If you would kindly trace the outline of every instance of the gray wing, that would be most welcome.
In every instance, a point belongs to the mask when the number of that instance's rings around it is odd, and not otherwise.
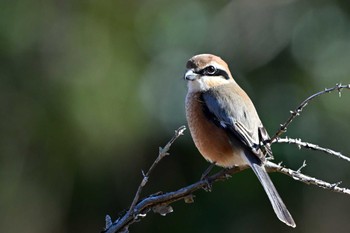
[[[260,158],[267,154],[272,157],[272,152],[270,146],[270,138],[266,130],[263,126],[253,106],[254,111],[248,111],[247,105],[242,105],[242,97],[236,93],[232,93],[232,89],[221,89],[220,92],[230,92],[224,97],[227,99],[223,99],[222,95],[218,95],[216,90],[207,91],[201,95],[204,102],[207,113],[210,115],[209,119],[214,120],[214,123],[219,127],[224,128],[229,135],[238,138],[244,145],[248,147]],[[247,104],[253,105],[250,101]],[[256,150],[261,149],[260,153]],[[237,109],[233,109],[234,105]]]
[[[252,150],[258,150],[260,143],[259,139],[260,135],[258,127],[254,128],[253,129],[254,125],[250,124],[248,120],[246,120],[250,118],[249,113],[244,106],[233,103],[234,99],[226,101],[215,95],[217,94],[209,91],[202,94],[202,98],[206,109],[206,114],[209,115],[209,119],[213,120],[215,124],[219,127],[223,128],[229,135],[238,138],[244,145]],[[241,108],[240,110],[232,109],[233,105]]]
[[[264,146],[265,151],[260,150],[262,145],[269,137],[265,129],[261,124],[259,119],[258,125],[252,124],[246,119],[257,117],[256,115],[252,116],[247,115],[248,113],[245,108],[245,107],[233,102],[240,96],[235,96],[235,98],[223,100],[220,96],[216,96],[215,93],[209,91],[201,95],[204,102],[205,113],[210,115],[209,119],[213,120],[216,125],[226,130],[229,135],[238,138],[247,148],[244,152],[246,158],[255,174],[256,174],[264,189],[278,218],[283,222],[292,227],[295,227],[295,223],[291,215],[282,200],[267,173],[264,167],[261,163],[265,156],[265,153],[271,153],[270,147],[268,143]],[[232,109],[232,106],[242,109]],[[235,94],[234,93],[230,93],[229,97]],[[256,121],[259,118],[255,118]]]

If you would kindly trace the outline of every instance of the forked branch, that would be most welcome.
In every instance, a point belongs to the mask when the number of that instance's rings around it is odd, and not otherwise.
[[[184,125],[175,131],[174,135],[164,148],[160,148],[158,156],[146,173],[142,172],[143,178],[139,186],[128,211],[113,222],[109,215],[106,216],[106,225],[103,233],[127,233],[130,225],[140,220],[146,216],[149,211],[165,215],[174,211],[169,204],[183,199],[187,203],[191,203],[195,200],[193,193],[200,189],[209,190],[214,182],[220,181],[228,179],[231,175],[242,171],[242,168],[236,167],[229,169],[224,169],[210,176],[206,175],[196,182],[192,184],[172,192],[164,193],[159,193],[153,194],[141,200],[140,199],[141,192],[148,181],[151,173],[160,161],[169,154],[168,152],[173,142],[182,135],[185,130]],[[294,144],[301,148],[305,148],[324,152],[350,162],[350,158],[338,152],[307,142],[303,142],[299,139],[283,138],[279,137],[286,132],[287,128],[297,115],[298,117],[306,105],[313,99],[321,95],[337,90],[340,94],[342,89],[350,89],[350,84],[346,85],[337,84],[335,87],[329,88],[314,94],[306,99],[293,111],[291,111],[291,115],[271,139],[271,143],[285,143]],[[278,172],[291,177],[295,180],[302,182],[309,185],[314,185],[321,188],[340,193],[350,195],[350,189],[339,186],[342,182],[330,183],[301,173],[301,169],[306,166],[305,160],[299,169],[295,170],[282,166],[281,163],[277,164],[267,160],[264,167],[270,172]]]

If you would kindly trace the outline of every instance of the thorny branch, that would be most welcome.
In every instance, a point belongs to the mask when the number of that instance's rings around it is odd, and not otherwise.
[[[289,138],[285,137],[287,138],[276,138],[275,143],[286,143],[293,144],[297,145],[300,150],[302,147],[313,150],[321,151],[331,155],[333,155],[348,162],[350,162],[350,158],[346,156],[339,152],[332,150],[328,148],[324,148],[312,143],[306,142],[301,141],[301,139],[295,139]]]
[[[180,126],[175,132],[175,134],[165,146],[164,148],[159,147],[159,152],[158,156],[151,166],[147,172],[147,173],[142,172],[143,178],[140,185],[139,186],[135,196],[131,205],[128,212],[128,215],[133,215],[134,213],[134,208],[136,204],[139,200],[140,195],[144,186],[147,184],[149,177],[151,173],[158,164],[162,158],[170,154],[168,152],[171,146],[177,138],[181,136],[186,129],[186,127],[184,126]]]
[[[194,183],[183,188],[181,188],[175,191],[162,194],[155,194],[145,198],[136,205],[134,209],[134,215],[129,215],[127,214],[113,223],[109,222],[110,226],[106,224],[106,228],[104,233],[128,232],[128,226],[146,216],[147,213],[152,210],[153,212],[158,213],[164,216],[169,213],[173,211],[169,204],[183,199],[187,203],[192,203],[194,198],[193,193],[200,189],[208,190],[214,182],[228,179],[232,175],[243,170],[239,168],[233,168],[231,169],[224,169],[219,172],[204,179],[198,181]],[[111,219],[107,214],[108,218]]]
[[[307,175],[301,173],[301,169],[306,166],[305,161],[304,162],[302,166],[296,171],[293,170],[282,166],[281,164],[276,164],[269,161],[267,161],[265,165],[266,168],[271,172],[275,171],[286,175],[291,177],[296,180],[304,183],[309,185],[311,184],[317,186],[321,188],[330,190],[336,192],[350,195],[350,189],[339,187],[342,181],[332,184],[324,181]]]
[[[300,114],[310,101],[319,96],[337,90],[339,94],[340,97],[341,95],[341,90],[344,89],[350,89],[350,84],[345,85],[339,84],[335,84],[337,85],[331,88],[327,88],[324,90],[314,94],[309,97],[302,102],[294,111],[290,111],[291,115],[290,116],[285,123],[281,124],[279,129],[271,139],[272,144],[278,137],[279,137],[288,130],[287,129],[287,128],[294,119],[295,118],[300,115]]]
[[[198,181],[192,184],[172,192],[164,193],[159,193],[153,194],[139,201],[140,195],[144,186],[148,183],[149,176],[161,159],[168,155],[169,150],[174,141],[182,135],[185,130],[185,126],[181,126],[178,130],[176,130],[174,135],[164,148],[159,148],[159,152],[158,156],[146,173],[142,172],[143,178],[128,211],[114,222],[108,214],[106,217],[106,225],[103,233],[128,233],[129,226],[134,223],[141,220],[150,211],[164,215],[172,212],[173,210],[169,204],[183,199],[187,203],[192,203],[194,197],[193,193],[199,189],[210,190],[213,183],[219,181],[226,180],[233,174],[240,172],[245,169],[237,167],[229,169],[224,169],[210,176],[204,176]],[[313,99],[321,95],[337,90],[340,94],[342,89],[350,89],[350,84],[346,85],[338,84],[334,87],[326,89],[311,96],[306,99],[293,111],[291,111],[291,115],[271,139],[271,143],[284,143],[295,144],[300,148],[302,147],[314,150],[321,151],[345,160],[349,162],[350,158],[345,156],[338,152],[307,142],[303,142],[299,139],[283,138],[279,136],[286,132],[287,128],[296,116],[299,116],[305,106]],[[266,161],[265,166],[269,172],[278,172],[291,177],[296,180],[309,185],[314,185],[321,188],[344,194],[350,195],[350,189],[339,187],[342,182],[330,183],[324,181],[301,173],[301,169],[306,166],[305,160],[300,168],[296,171],[282,166],[281,163],[277,164],[270,161]]]

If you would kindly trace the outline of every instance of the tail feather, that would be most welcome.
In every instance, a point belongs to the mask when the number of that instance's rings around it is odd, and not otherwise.
[[[258,178],[264,189],[267,194],[267,195],[278,218],[283,222],[289,226],[293,227],[293,229],[296,225],[292,217],[284,203],[278,193],[267,172],[266,172],[265,168],[256,162],[256,156],[249,153],[250,154],[246,154],[247,159],[252,169]]]

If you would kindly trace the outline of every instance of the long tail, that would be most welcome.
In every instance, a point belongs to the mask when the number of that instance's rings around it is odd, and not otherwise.
[[[262,185],[267,195],[278,218],[283,222],[289,226],[293,227],[293,229],[296,225],[292,217],[287,208],[283,202],[276,189],[264,167],[260,165],[261,161],[254,155],[250,152],[247,151],[245,154],[250,166],[258,178]]]

